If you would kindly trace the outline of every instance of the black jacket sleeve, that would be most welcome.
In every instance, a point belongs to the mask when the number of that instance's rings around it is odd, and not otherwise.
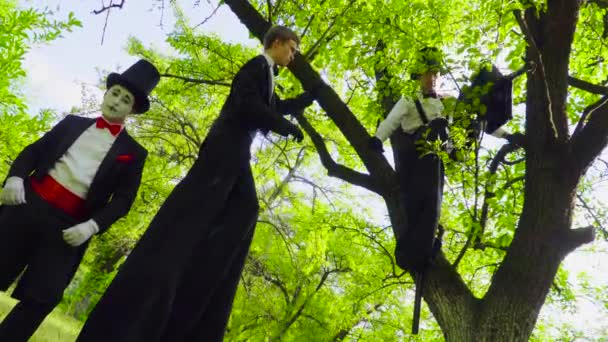
[[[276,104],[277,112],[283,115],[289,114],[293,114],[299,112],[303,110],[307,107],[311,105],[315,98],[308,92],[303,92],[303,93],[294,98],[290,99],[282,100],[276,94]]]
[[[65,130],[72,118],[72,115],[68,115],[50,130],[44,134],[41,138],[24,148],[13,162],[9,170],[8,177],[6,178],[16,176],[24,179],[33,172],[40,158],[44,156],[48,151],[52,151],[60,138],[64,134]]]
[[[277,111],[273,110],[265,100],[261,85],[265,84],[267,78],[265,74],[266,71],[260,63],[266,61],[254,59],[243,66],[235,78],[232,85],[235,98],[237,102],[238,112],[245,117],[239,118],[248,122],[257,128],[269,130],[284,136],[288,135],[293,124],[281,116]]]

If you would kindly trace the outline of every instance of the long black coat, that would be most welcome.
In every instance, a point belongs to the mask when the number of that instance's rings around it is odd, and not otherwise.
[[[137,194],[146,157],[148,152],[124,131],[119,135],[102,162],[92,182],[85,200],[85,207],[91,216],[83,218],[83,222],[92,217],[98,225],[101,233],[121,217],[127,214]],[[95,119],[68,115],[41,138],[25,148],[14,161],[9,170],[8,177],[16,176],[26,180],[30,175],[39,179],[48,174],[49,171],[81,134],[94,123]],[[55,303],[60,300],[63,290],[75,272],[86,249],[87,243],[78,247],[78,253],[68,263],[56,264],[49,261],[45,266],[44,274],[29,274],[21,279],[12,296],[19,299],[34,298],[45,303]],[[0,256],[23,254],[23,248],[28,248],[27,254],[33,255],[38,247],[35,243],[25,247],[19,244],[9,244],[9,237],[19,233],[10,229],[11,222],[0,222],[4,227],[0,231]],[[5,290],[12,282],[14,268],[5,269],[4,263],[0,263],[0,290]],[[30,215],[48,215],[47,211],[42,211],[32,206]],[[120,155],[130,155],[127,162],[119,160]],[[61,236],[61,230],[70,227],[52,227]],[[6,205],[6,211],[14,209]],[[21,206],[29,207],[29,203]],[[16,259],[11,263],[19,263]]]
[[[269,65],[262,55],[247,62],[239,71],[233,81],[230,93],[218,118],[214,123],[200,150],[198,159],[185,177],[176,187],[164,203],[147,230],[86,322],[77,341],[151,342],[156,341],[221,341],[244,262],[250,245],[259,209],[249,162],[251,144],[257,129],[265,132],[272,131],[287,137],[291,124],[280,115],[301,110],[313,101],[308,95],[284,101],[275,96],[270,99]]]

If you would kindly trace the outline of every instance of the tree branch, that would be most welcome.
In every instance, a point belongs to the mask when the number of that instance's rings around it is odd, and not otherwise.
[[[306,59],[311,58],[316,52],[319,48],[321,44],[325,39],[328,34],[341,17],[343,17],[345,13],[349,10],[354,2],[354,0],[351,0],[348,4],[342,11],[342,12],[335,16],[332,21],[328,26],[319,39],[315,43],[304,55]],[[312,22],[312,17],[311,20]]]
[[[397,271],[398,267],[396,264],[392,253],[379,241],[374,236],[364,232],[364,230],[360,229],[347,227],[343,226],[332,226],[332,228],[337,229],[343,229],[343,230],[355,232],[362,235],[372,242],[377,245],[383,254],[390,260],[392,267],[392,276],[398,277]]]
[[[577,165],[579,172],[584,172],[595,158],[601,153],[608,143],[608,95],[606,95],[599,100],[585,109],[571,139],[572,155]],[[589,118],[586,124],[585,123],[587,116]]]
[[[279,340],[292,325],[296,322],[298,318],[302,315],[303,311],[308,303],[317,292],[321,289],[325,282],[332,273],[340,273],[352,271],[348,268],[335,268],[337,269],[324,270],[320,280],[315,289],[313,293],[307,297],[304,301],[299,307],[298,309],[282,329],[279,335]]]
[[[608,1],[604,0],[587,0],[586,3],[589,4],[593,3],[597,5],[600,8],[604,9],[608,8]]]
[[[304,314],[300,315],[305,318],[307,318],[313,321],[319,325],[322,328],[326,330],[328,330],[328,329],[324,323],[317,318],[311,315],[302,313]]]
[[[488,200],[495,196],[493,189],[495,181],[486,184],[483,204],[479,221],[480,227],[479,233],[472,229],[469,233],[467,240],[452,265],[457,268],[460,262],[471,245],[474,238],[475,240],[475,245],[481,245],[481,237],[484,233],[488,218],[489,204]],[[491,176],[495,175],[500,164],[505,161],[506,155],[518,149],[519,147],[509,144],[504,144],[499,150],[490,164],[489,171],[490,177],[487,179],[494,179]]]
[[[170,74],[166,73],[161,74],[161,78],[162,77],[179,79],[185,82],[200,84],[217,85],[230,87],[232,85],[231,84],[224,81],[218,80],[212,80],[196,79],[183,76]]]
[[[591,83],[571,76],[568,76],[568,81],[569,85],[579,89],[584,90],[591,93],[603,95],[608,95],[608,87],[603,86]]]
[[[287,304],[291,303],[290,302],[288,291],[284,283],[267,272],[262,262],[252,256],[249,256],[253,269],[252,275],[263,277],[263,279],[276,286],[282,293]]]
[[[365,322],[370,315],[374,312],[379,310],[383,304],[376,304],[371,308],[367,310],[366,309],[366,313],[364,317],[357,320],[348,326],[343,328],[337,333],[336,333],[332,339],[332,341],[337,342],[343,341],[354,328],[362,322]]]
[[[491,248],[499,250],[506,252],[508,251],[508,247],[502,246],[500,246],[496,244],[488,242],[481,242],[475,244],[474,248],[477,249],[485,250],[485,248]]]
[[[503,190],[505,190],[509,188],[515,184],[516,183],[524,180],[525,178],[525,176],[520,176],[512,179],[505,183],[503,187]]]
[[[296,161],[294,166],[289,168],[288,174],[282,179],[279,185],[277,185],[272,193],[269,197],[268,202],[269,205],[274,202],[283,191],[283,190],[287,185],[293,178],[296,172],[300,166],[304,159],[304,148],[301,148],[297,156]]]
[[[324,141],[320,134],[316,131],[305,117],[304,115],[299,114],[294,116],[300,125],[310,137],[319,155],[322,164],[327,170],[329,176],[336,177],[352,184],[357,185],[379,194],[381,193],[381,189],[372,176],[358,172],[343,165],[336,163],[331,156],[328,151]]]
[[[592,208],[583,197],[580,193],[577,193],[577,199],[581,202],[583,206],[592,217],[595,222],[595,223],[600,230],[604,235],[606,237],[608,237],[608,235],[606,235],[607,230],[606,229],[602,224],[599,218]]]
[[[300,36],[300,38],[304,38],[308,32],[309,29],[316,16],[316,14],[312,14],[314,15],[311,15],[305,27]]]
[[[588,106],[584,109],[582,114],[572,135],[573,139],[580,134],[580,132],[584,126],[586,122],[589,115],[600,107],[605,103],[603,98],[598,101],[595,102]]]
[[[526,64],[519,69],[512,73],[504,76],[508,79],[510,80],[513,80],[526,72],[531,70],[531,67],[527,61]]]
[[[536,63],[538,63],[538,69],[540,72],[540,77],[543,82],[543,89],[542,94],[544,95],[547,105],[548,119],[554,138],[557,138],[558,132],[553,115],[553,104],[549,86],[547,77],[546,68],[543,60],[543,56],[537,44],[533,34],[526,21],[522,15],[520,10],[514,10],[513,13],[528,45],[532,50],[536,58]]]
[[[566,232],[566,237],[562,239],[565,248],[564,252],[567,254],[584,244],[594,241],[595,237],[595,228],[592,226],[588,226],[586,227],[571,229]]]
[[[513,161],[505,160],[502,161],[502,164],[512,166],[520,163],[525,161],[527,159],[524,157],[518,159]]]

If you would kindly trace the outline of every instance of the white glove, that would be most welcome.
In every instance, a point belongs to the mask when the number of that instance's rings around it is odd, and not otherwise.
[[[85,242],[93,235],[99,231],[97,223],[92,219],[81,223],[80,223],[62,231],[63,233],[63,238],[66,243],[74,247],[79,246]]]
[[[0,193],[0,203],[7,205],[18,205],[26,203],[24,184],[22,178],[13,176],[7,179],[4,187]]]

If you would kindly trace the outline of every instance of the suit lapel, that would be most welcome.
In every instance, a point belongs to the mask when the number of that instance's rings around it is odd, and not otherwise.
[[[129,137],[126,129],[120,133],[112,145],[110,149],[102,161],[97,172],[94,177],[89,190],[89,195],[93,192],[99,182],[104,179],[113,166],[116,162],[117,158],[120,154],[124,154],[128,153],[127,148],[127,142]]]
[[[60,140],[60,144],[56,151],[56,157],[52,160],[59,160],[74,143],[82,133],[92,125],[95,121],[95,119],[88,119],[84,120],[74,120],[74,124],[71,124],[73,128],[68,130],[65,136]]]

